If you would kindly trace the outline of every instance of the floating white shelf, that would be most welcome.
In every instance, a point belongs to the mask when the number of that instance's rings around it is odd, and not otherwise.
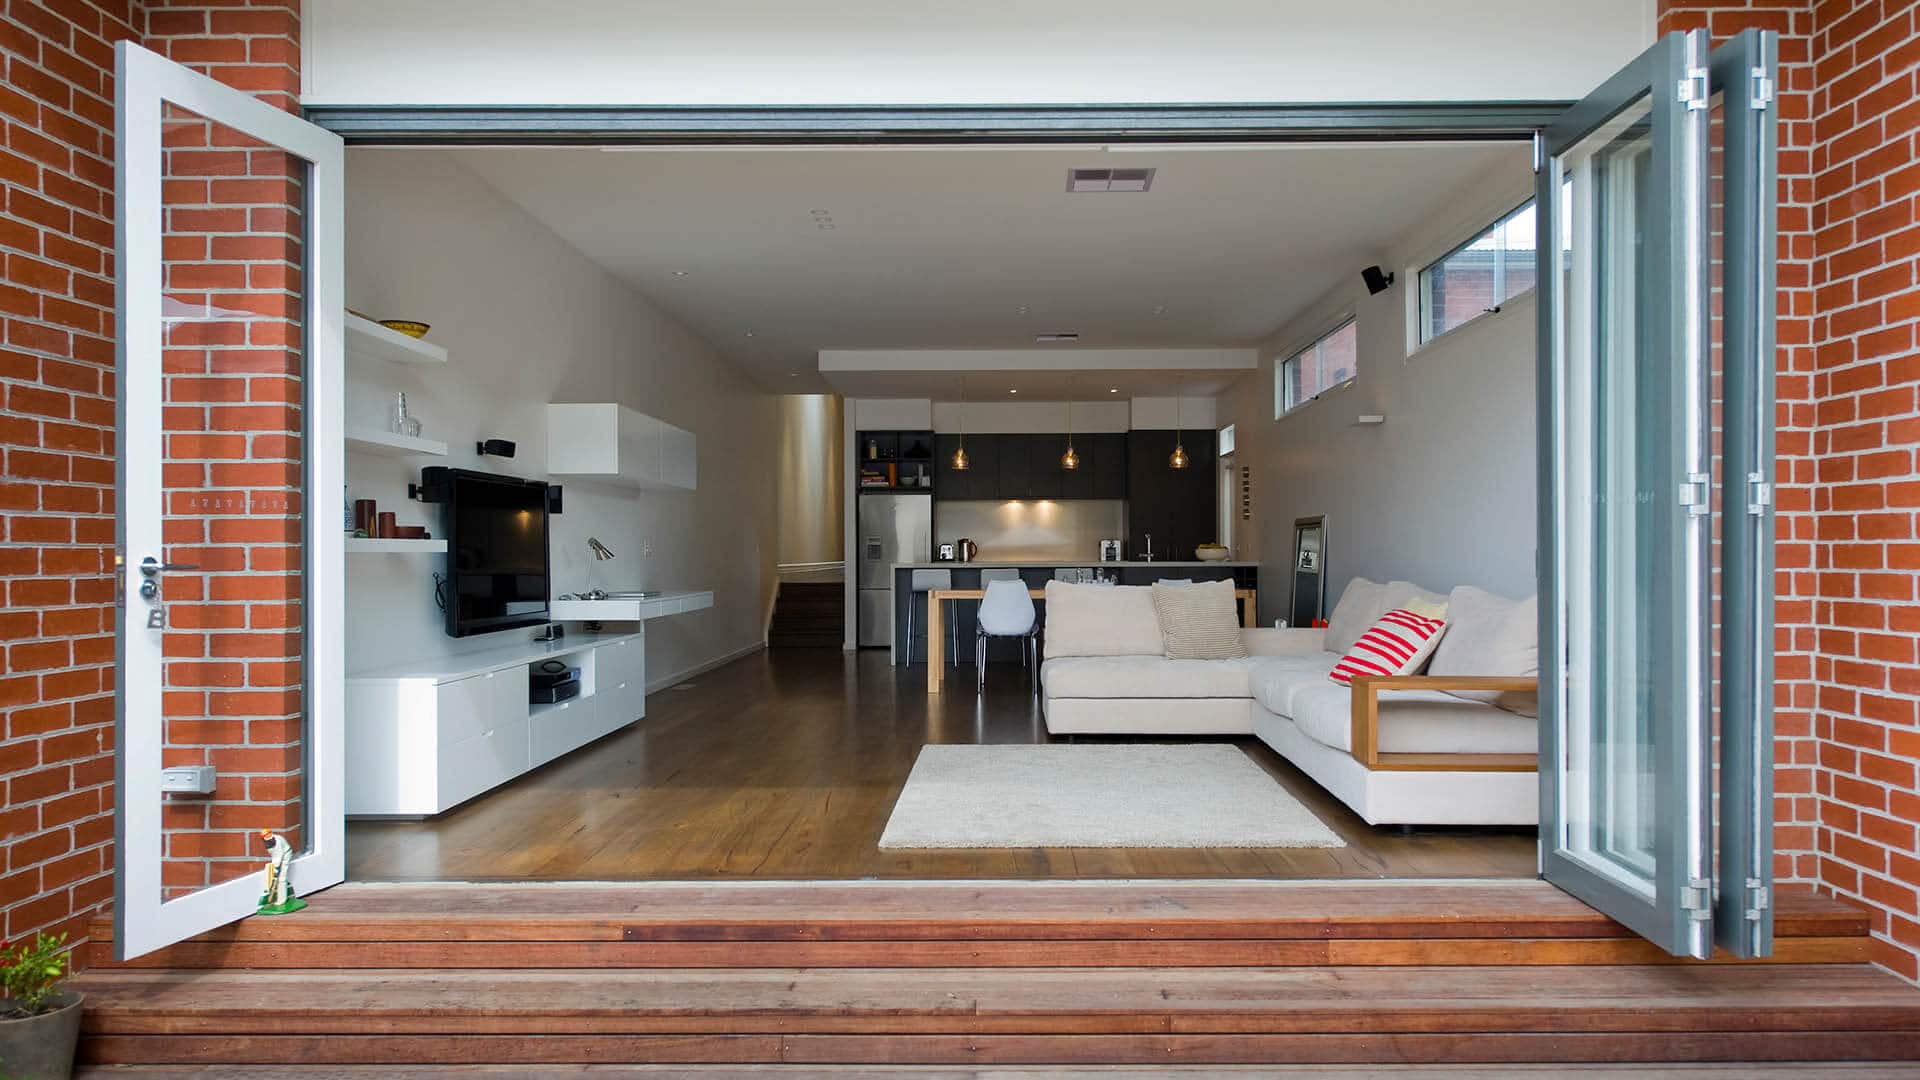
[[[345,539],[346,550],[349,554],[412,553],[427,553],[446,552],[447,541],[442,539],[362,538],[350,537]]]
[[[413,364],[428,363],[443,364],[448,362],[449,356],[445,348],[392,330],[376,322],[348,312],[345,316],[345,347],[349,355],[394,363]]]
[[[347,449],[386,456],[403,457],[424,455],[433,456],[447,456],[448,446],[443,442],[386,432],[360,431],[348,433],[345,437]]]

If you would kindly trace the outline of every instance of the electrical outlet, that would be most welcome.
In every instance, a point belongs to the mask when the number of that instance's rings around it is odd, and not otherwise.
[[[209,765],[195,765],[163,768],[161,790],[166,793],[208,795],[214,793],[216,782],[216,768]]]

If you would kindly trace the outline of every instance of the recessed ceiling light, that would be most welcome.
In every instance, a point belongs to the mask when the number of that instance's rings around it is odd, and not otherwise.
[[[751,330],[747,330],[743,333],[745,337],[751,338],[755,336],[755,331]]]
[[[1028,314],[1030,309],[1027,305],[1019,305],[1016,310],[1017,314],[1023,315]]]
[[[1017,394],[1019,390],[1011,388],[1008,391],[1009,394]]]
[[[688,271],[682,270],[672,271],[672,275],[677,278],[684,278],[688,276]]]
[[[1108,392],[1110,394],[1117,394],[1117,388],[1110,388]]]
[[[1159,305],[1152,309],[1152,314],[1157,317],[1164,315],[1166,309],[1166,305]]]

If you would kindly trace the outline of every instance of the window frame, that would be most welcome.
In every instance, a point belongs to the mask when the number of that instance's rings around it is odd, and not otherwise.
[[[1538,283],[1509,295],[1501,295],[1506,277],[1505,258],[1496,258],[1494,265],[1496,303],[1456,325],[1426,337],[1429,321],[1429,272],[1502,228],[1520,213],[1537,204],[1537,197],[1529,195],[1482,225],[1466,237],[1437,256],[1422,263],[1414,273],[1412,352],[1417,352],[1442,338],[1491,315],[1498,315],[1507,304],[1533,291]],[[1536,249],[1536,267],[1539,261]]]
[[[1348,309],[1342,315],[1324,325],[1323,329],[1298,348],[1276,354],[1274,366],[1275,420],[1277,421],[1302,409],[1330,393],[1351,386],[1357,378],[1359,369],[1358,344],[1358,315],[1356,310]],[[1314,393],[1297,402],[1290,402],[1286,374],[1287,365],[1311,353],[1315,353],[1323,343],[1350,326],[1354,329],[1355,339],[1354,372],[1344,380],[1322,387]]]

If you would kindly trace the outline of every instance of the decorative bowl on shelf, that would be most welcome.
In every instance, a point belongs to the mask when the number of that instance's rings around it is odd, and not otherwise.
[[[416,339],[422,338],[431,325],[420,321],[392,319],[390,320],[379,320],[380,325]]]
[[[1229,555],[1228,549],[1222,545],[1214,544],[1207,544],[1196,547],[1196,555],[1199,560],[1211,562],[1216,561],[1224,561]]]

